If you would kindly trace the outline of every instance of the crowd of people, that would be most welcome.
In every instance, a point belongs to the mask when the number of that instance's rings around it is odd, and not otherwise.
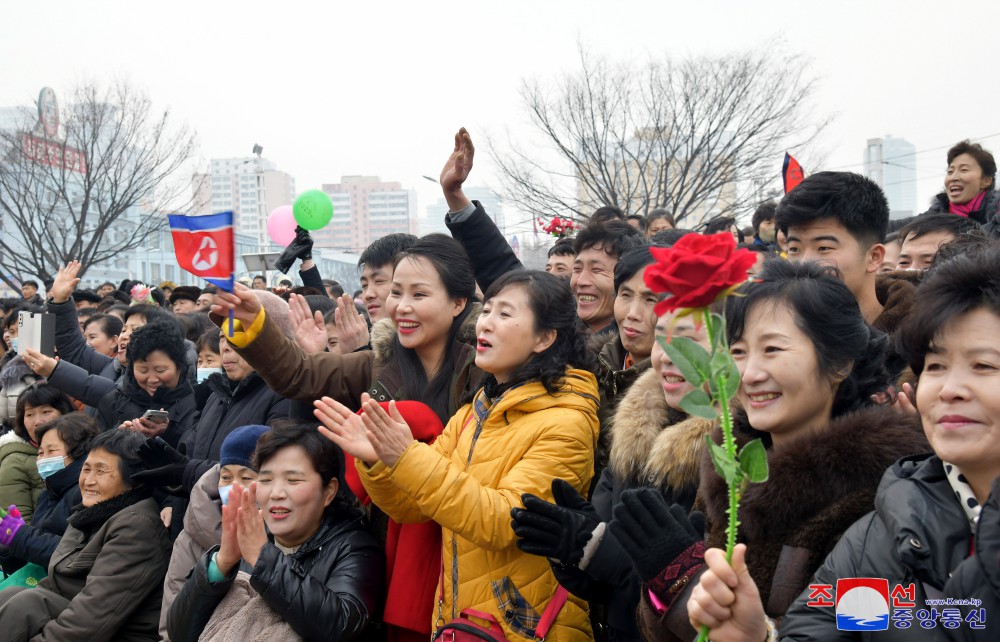
[[[389,234],[362,252],[356,293],[322,277],[311,257],[313,239],[301,228],[280,261],[285,271],[299,261],[299,288],[289,280],[270,290],[263,276],[233,288],[105,283],[94,291],[79,288],[81,264],[70,261],[45,288],[25,280],[21,299],[4,301],[4,353],[0,366],[0,637],[6,640],[519,640],[584,641],[693,640],[704,627],[714,642],[997,639],[1000,593],[1000,212],[994,156],[966,140],[949,149],[943,191],[923,215],[891,221],[886,197],[876,183],[852,172],[813,173],[777,202],[760,203],[747,230],[729,216],[710,220],[697,229],[679,229],[666,209],[640,214],[602,206],[573,235],[552,245],[545,270],[526,270],[482,206],[461,189],[473,168],[474,146],[463,128],[441,175],[449,235]],[[664,297],[647,279],[659,252],[691,234],[729,234],[758,259],[737,292],[711,306],[726,319],[728,350],[741,376],[731,407],[737,445],[760,438],[767,452],[769,477],[742,490],[735,552],[725,557],[729,492],[708,451],[723,438],[717,422],[687,412],[684,398],[696,388],[663,347],[682,337],[709,349],[711,338],[697,316],[656,310]],[[19,312],[48,312],[55,321],[55,357],[18,343]],[[885,608],[842,596],[857,577],[883,581]]]

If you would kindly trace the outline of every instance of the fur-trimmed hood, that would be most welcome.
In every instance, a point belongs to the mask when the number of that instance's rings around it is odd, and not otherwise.
[[[371,347],[375,355],[375,363],[380,366],[384,365],[391,360],[393,352],[393,340],[396,335],[396,329],[390,319],[383,319],[376,322],[372,327],[370,332],[371,342]],[[483,306],[477,302],[472,302],[470,312],[462,324],[456,338],[459,342],[471,345],[476,344],[476,332],[475,327]]]
[[[608,465],[617,480],[637,479],[640,483],[661,487],[680,488],[697,485],[702,452],[705,446],[704,436],[711,431],[714,422],[696,417],[689,417],[684,413],[668,406],[664,397],[659,374],[656,370],[649,369],[638,378],[619,404],[610,424],[611,447]]]
[[[778,452],[768,447],[769,478],[766,482],[749,485],[743,495],[740,506],[740,539],[747,542],[780,541],[842,498],[860,492],[871,492],[872,498],[885,471],[900,458],[930,450],[918,421],[900,415],[889,406],[873,406],[835,418],[821,428],[799,434]],[[700,493],[708,521],[717,528],[726,523],[728,502],[725,482],[716,472],[707,451],[702,456]],[[744,410],[736,410],[734,420],[734,432],[739,446],[763,434],[750,427]],[[721,429],[715,426],[711,436],[716,443],[722,443]]]

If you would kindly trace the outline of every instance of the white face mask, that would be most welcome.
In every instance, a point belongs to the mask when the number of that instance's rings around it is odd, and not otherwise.
[[[20,353],[18,351],[18,338],[16,337],[12,337],[9,342],[10,344],[10,349],[16,353]]]
[[[220,486],[219,489],[220,498],[223,505],[228,505],[228,501],[230,493],[234,485],[231,484],[226,486]]]
[[[208,379],[208,377],[215,373],[219,372],[223,372],[223,368],[197,368],[197,372],[196,377],[198,383],[201,383]]]
[[[36,459],[36,464],[40,477],[44,479],[64,469],[65,469],[65,457],[57,455],[53,457]]]

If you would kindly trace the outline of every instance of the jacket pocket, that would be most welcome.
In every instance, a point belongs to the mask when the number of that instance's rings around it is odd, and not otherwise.
[[[71,558],[64,560],[57,565],[57,569],[60,574],[64,574],[68,576],[85,576],[89,574],[99,553],[90,551],[79,553]]]
[[[492,589],[500,615],[509,627],[515,632],[527,639],[534,639],[535,631],[540,619],[540,615],[520,593],[509,577],[507,576],[501,579],[491,582]]]

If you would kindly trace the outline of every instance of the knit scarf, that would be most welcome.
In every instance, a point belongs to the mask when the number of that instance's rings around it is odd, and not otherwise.
[[[954,214],[967,218],[981,207],[986,195],[985,190],[968,202],[963,204],[955,203],[949,203],[949,211]]]

